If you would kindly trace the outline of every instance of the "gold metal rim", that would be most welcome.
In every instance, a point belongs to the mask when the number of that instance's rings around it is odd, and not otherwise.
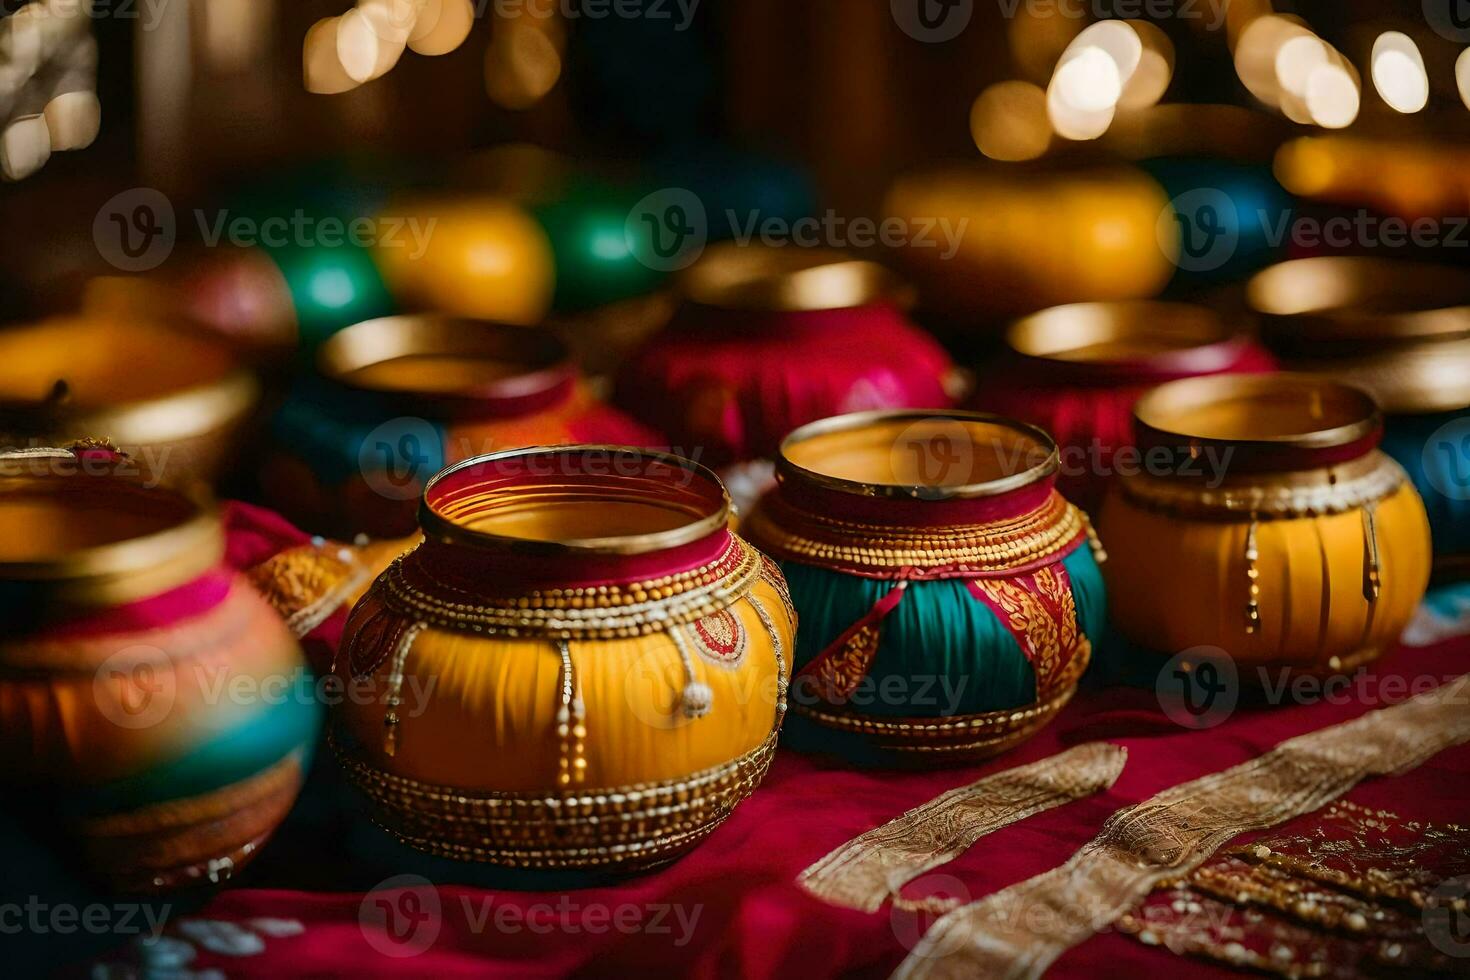
[[[501,451],[470,458],[445,468],[429,480],[420,499],[419,523],[427,539],[447,544],[457,544],[504,552],[546,555],[597,554],[629,556],[667,550],[703,539],[728,526],[732,505],[728,491],[715,473],[703,465],[672,453],[634,447],[602,444],[581,444],[562,446],[541,446]],[[679,527],[652,533],[554,541],[545,541],[495,534],[466,528],[436,511],[429,502],[430,493],[444,480],[463,470],[503,460],[540,455],[575,456],[594,453],[610,454],[660,463],[683,470],[718,491],[719,501],[714,509]]]
[[[1038,427],[996,414],[955,410],[913,410],[877,410],[830,417],[799,427],[787,435],[780,445],[777,461],[778,476],[826,489],[858,496],[929,500],[974,499],[997,496],[1035,483],[1059,471],[1059,449],[1049,433]],[[870,483],[831,476],[801,466],[790,459],[790,450],[799,443],[822,435],[860,429],[877,423],[933,421],[997,425],[1034,440],[1045,455],[1044,460],[1022,472],[990,481],[953,487],[939,487]]]
[[[346,387],[392,396],[438,398],[514,398],[539,394],[565,382],[574,371],[568,346],[551,331],[468,318],[425,314],[408,314],[377,318],[356,323],[332,335],[317,349],[316,362],[320,374]],[[500,359],[526,367],[524,372],[461,390],[412,391],[393,387],[361,384],[350,377],[355,371],[390,360],[417,354],[454,355]]]
[[[710,308],[754,312],[796,312],[851,308],[887,301],[903,306],[908,304],[907,290],[898,277],[882,265],[831,249],[745,245],[723,243],[709,247],[701,258],[681,274],[676,282],[679,293],[692,303]]]
[[[1016,320],[1007,330],[1007,344],[1016,354],[1081,367],[1152,361],[1239,339],[1240,333],[1229,328],[1222,317],[1207,307],[1175,302],[1140,300],[1136,301],[1086,302],[1053,307]],[[1185,340],[1184,344],[1134,358],[1100,358],[1079,356],[1077,352],[1105,342],[1154,337]]]
[[[1332,344],[1357,341],[1385,343],[1470,337],[1470,273],[1446,266],[1398,260],[1355,256],[1325,256],[1281,262],[1256,274],[1246,286],[1249,305],[1261,317],[1269,339]]]
[[[1140,430],[1177,447],[1214,445],[1252,448],[1319,450],[1347,446],[1367,438],[1382,426],[1382,416],[1373,397],[1360,389],[1308,374],[1283,373],[1252,375],[1224,375],[1189,378],[1166,383],[1145,394],[1135,405],[1134,418]],[[1253,398],[1271,395],[1300,394],[1339,401],[1341,422],[1305,432],[1273,436],[1229,437],[1187,431],[1172,421],[1180,412],[1233,398]]]
[[[24,462],[41,458],[76,460],[74,454],[60,449],[0,454],[0,494],[45,488],[74,480],[103,481],[92,485],[100,489],[152,496],[160,504],[178,509],[180,519],[162,530],[124,540],[75,549],[52,558],[26,561],[0,561],[0,581],[41,585],[62,602],[85,604],[114,604],[146,597],[189,582],[217,564],[225,553],[225,535],[216,506],[200,488],[147,487],[123,476],[24,472]]]
[[[51,407],[42,405],[4,406],[12,431],[58,441],[87,437],[107,437],[117,444],[128,446],[163,444],[206,435],[237,423],[254,408],[262,392],[261,384],[252,372],[242,368],[214,381],[148,400],[124,403],[111,407],[79,411],[62,406]]]

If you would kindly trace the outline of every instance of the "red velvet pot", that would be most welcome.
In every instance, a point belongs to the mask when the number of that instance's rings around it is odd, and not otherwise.
[[[773,455],[787,432],[813,420],[855,411],[891,408],[942,408],[952,404],[953,364],[940,346],[905,316],[900,286],[883,267],[829,250],[728,244],[712,247],[680,280],[684,303],[671,324],[631,359],[619,376],[615,401],[669,437],[677,451],[715,466]]]
[[[1141,301],[1075,304],[1051,308],[1015,322],[1007,332],[1007,352],[981,376],[971,402],[976,409],[1004,414],[1040,426],[1052,434],[1061,449],[1061,492],[1086,510],[1095,511],[1111,475],[1141,465],[1133,450],[1132,413],[1137,399],[1152,387],[1172,380],[1207,375],[1274,371],[1275,361],[1251,336],[1228,325],[1212,310],[1187,304]]]

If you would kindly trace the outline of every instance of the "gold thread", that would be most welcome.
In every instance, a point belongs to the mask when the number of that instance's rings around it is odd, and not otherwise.
[[[1247,530],[1244,555],[1248,585],[1248,600],[1246,610],[1246,632],[1251,635],[1259,631],[1261,624],[1260,601],[1261,591],[1260,582],[1258,534],[1259,530],[1259,521],[1253,517]]]
[[[888,899],[911,908],[917,903],[903,903],[898,894],[903,886],[919,876],[958,857],[983,836],[1036,814],[1111,787],[1121,773],[1128,754],[1124,747],[1093,741],[1037,762],[1003,771],[948,791],[833,850],[799,874],[796,882],[808,892],[831,904],[873,913]],[[944,911],[930,902],[922,903],[926,911]]]
[[[1038,978],[1061,954],[1119,919],[1161,882],[1190,874],[1233,837],[1248,831],[1267,828],[1328,804],[1371,775],[1386,776],[1410,771],[1446,748],[1470,741],[1470,713],[1463,710],[1463,699],[1470,690],[1470,673],[1404,703],[1370,712],[1355,720],[1293,738],[1243,764],[1177,786],[1113,814],[1096,837],[1059,867],[950,912],[934,924],[896,971],[893,980],[957,977]],[[1018,908],[1047,910],[1052,914],[1018,916],[1006,913]]]

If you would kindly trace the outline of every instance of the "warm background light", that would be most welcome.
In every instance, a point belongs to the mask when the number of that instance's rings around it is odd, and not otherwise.
[[[1400,32],[1385,32],[1375,41],[1372,54],[1372,76],[1374,85],[1380,96],[1390,107],[1401,113],[1410,114],[1422,110],[1428,102],[1429,88],[1428,77],[1420,51],[1412,39]]]
[[[983,91],[972,106],[970,124],[975,144],[986,157],[1004,161],[1020,161],[1038,158],[1046,152],[1050,144],[1052,133],[1048,118],[1046,93],[1038,86],[1029,82],[1014,80],[994,84]]]

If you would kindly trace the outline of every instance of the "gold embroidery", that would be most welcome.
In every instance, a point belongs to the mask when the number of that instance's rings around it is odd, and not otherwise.
[[[904,980],[947,977],[1039,977],[1062,953],[1114,922],[1164,880],[1191,873],[1233,836],[1271,826],[1326,805],[1370,775],[1390,775],[1413,769],[1445,748],[1470,741],[1470,714],[1462,706],[1470,685],[1469,673],[1403,704],[1370,712],[1359,719],[1288,740],[1250,762],[1172,788],[1144,802],[1116,811],[1096,837],[1062,866],[945,914],[929,931],[893,975]],[[1013,915],[1014,909],[1028,909],[1038,914]]]
[[[741,665],[748,647],[748,638],[745,628],[733,611],[727,608],[695,621],[686,632],[697,652],[708,662],[724,668],[732,668]]]
[[[1043,699],[1055,692],[1061,666],[1071,652],[1086,644],[1090,654],[1090,642],[1079,633],[1075,601],[1071,591],[1051,567],[1044,567],[1031,576],[1036,590],[1028,589],[1021,579],[975,579],[974,583],[1005,615],[1012,630],[1024,637],[1026,652],[1033,665],[1037,679],[1038,699]]]
[[[849,636],[840,648],[817,662],[815,691],[825,700],[834,704],[844,704],[867,675],[880,645],[882,621],[865,625]]]
[[[797,883],[817,897],[836,905],[875,913],[889,897],[895,898],[904,884],[960,855],[981,837],[1031,816],[1110,787],[1122,772],[1127,753],[1122,747],[1095,741],[1037,762],[998,773],[949,791],[844,844],[802,872]]]

